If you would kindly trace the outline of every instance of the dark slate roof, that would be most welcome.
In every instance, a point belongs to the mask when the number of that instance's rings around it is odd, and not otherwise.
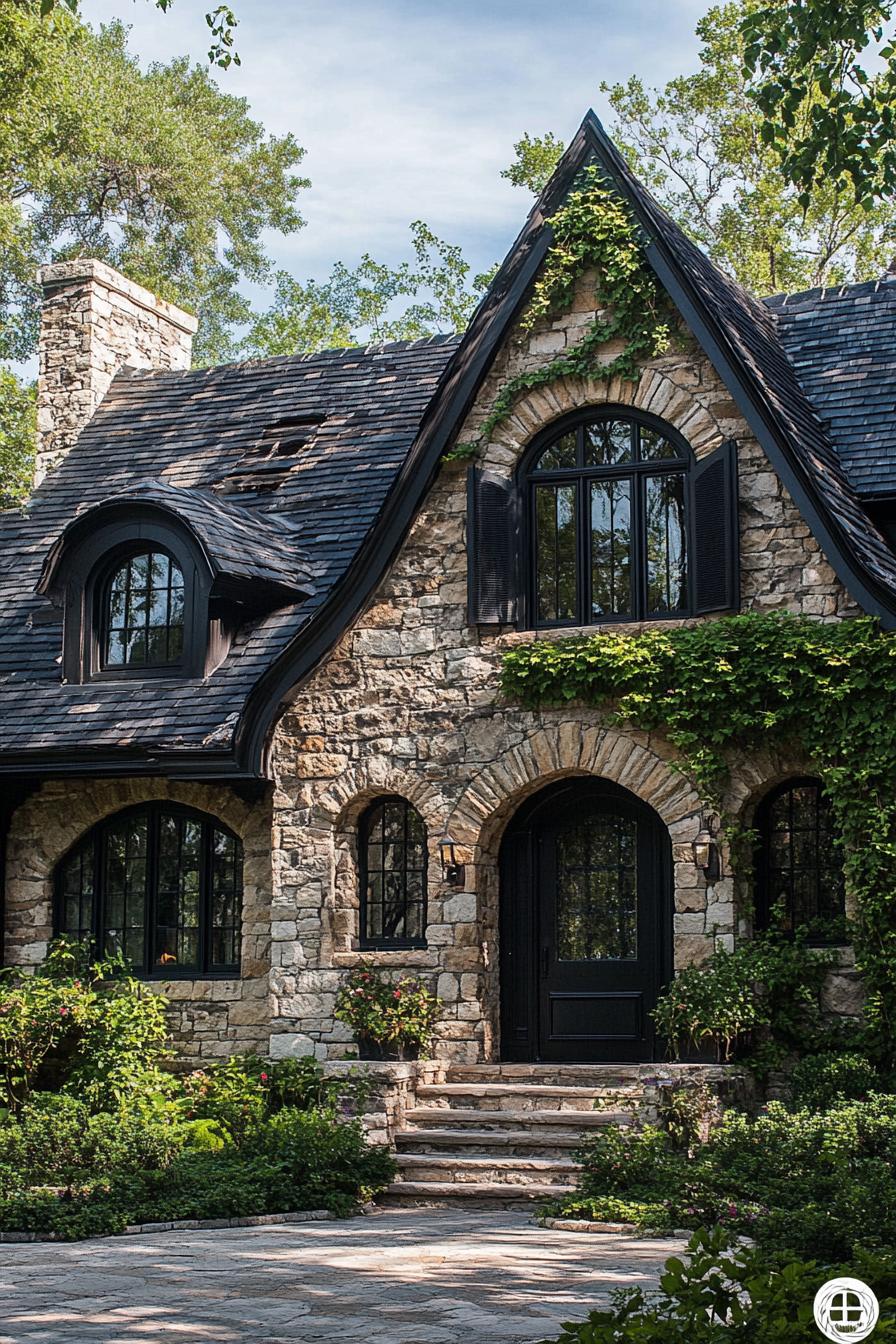
[[[271,585],[285,592],[308,596],[315,590],[311,574],[314,563],[298,543],[299,521],[281,511],[275,517],[255,507],[234,504],[214,494],[210,488],[181,488],[162,480],[146,480],[113,494],[96,505],[82,505],[75,519],[68,524],[48,554],[39,586],[41,592],[50,590],[53,575],[72,536],[101,525],[107,513],[125,511],[131,506],[148,506],[183,521],[199,542],[213,575]]]
[[[0,765],[26,764],[20,753],[39,753],[42,767],[75,768],[81,756],[120,754],[152,769],[153,759],[195,761],[197,773],[228,773],[234,728],[253,686],[325,602],[366,540],[400,474],[437,385],[457,345],[456,337],[438,337],[423,341],[227,365],[193,372],[122,372],[70,453],[35,493],[26,513],[0,514]],[[229,566],[238,563],[231,550],[251,519],[256,538],[246,548],[259,555],[258,539],[276,538],[277,566],[314,555],[313,594],[279,608],[240,633],[225,662],[206,680],[163,679],[60,684],[61,615],[36,589],[48,550],[77,513],[135,489],[176,502],[213,551],[226,541]],[[275,420],[306,414],[317,421],[286,467],[284,477],[275,492],[209,498],[211,485],[243,471]]]
[[[818,413],[848,477],[859,496],[869,499],[896,496],[896,283],[891,279],[772,297],[765,302],[775,316],[778,336],[805,394]]]

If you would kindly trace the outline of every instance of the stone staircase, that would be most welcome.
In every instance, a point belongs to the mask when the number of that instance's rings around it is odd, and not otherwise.
[[[390,1204],[453,1204],[463,1200],[466,1207],[503,1207],[558,1197],[575,1184],[578,1169],[571,1156],[586,1134],[606,1125],[632,1125],[643,1104],[643,1087],[638,1066],[596,1065],[528,1065],[450,1065],[443,1081],[417,1086],[415,1105],[404,1114],[404,1123],[394,1136],[398,1173],[381,1201]]]

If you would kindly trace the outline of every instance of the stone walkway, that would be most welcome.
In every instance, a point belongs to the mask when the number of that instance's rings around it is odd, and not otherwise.
[[[665,1258],[679,1250],[679,1243],[547,1230],[536,1226],[527,1213],[407,1209],[347,1221],[215,1231],[187,1231],[74,1243],[0,1246],[0,1344],[154,1344],[300,1344],[334,1341],[346,1344],[509,1344],[553,1338],[563,1320],[580,1319],[616,1285],[654,1283]]]

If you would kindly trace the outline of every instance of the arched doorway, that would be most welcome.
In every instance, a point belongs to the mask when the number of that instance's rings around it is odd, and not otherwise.
[[[549,786],[527,801],[509,824],[502,843],[500,865],[501,1056],[507,1061],[632,1062],[655,1058],[655,1039],[650,1013],[662,984],[672,976],[672,884],[671,846],[667,830],[655,812],[629,792],[604,780],[577,778]]]

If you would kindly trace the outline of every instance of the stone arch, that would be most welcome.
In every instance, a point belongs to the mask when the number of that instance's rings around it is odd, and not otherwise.
[[[311,810],[310,825],[329,850],[331,875],[325,884],[321,923],[321,956],[324,964],[330,964],[334,954],[350,953],[356,948],[358,939],[359,881],[358,823],[366,807],[379,796],[394,794],[403,797],[417,809],[426,824],[429,854],[427,898],[431,921],[441,893],[437,843],[445,824],[446,806],[441,792],[426,780],[382,757],[371,757],[339,777],[315,802]]]
[[[716,417],[699,399],[691,382],[677,381],[682,374],[687,378],[688,369],[663,370],[654,366],[644,370],[637,382],[615,377],[609,381],[568,376],[531,390],[517,399],[510,417],[495,429],[484,455],[485,464],[504,473],[514,466],[534,435],[564,415],[592,406],[613,405],[650,412],[673,426],[690,445],[698,459],[714,451],[727,437]]]
[[[43,961],[52,932],[53,883],[57,864],[87,830],[122,809],[145,802],[170,801],[189,805],[218,818],[241,838],[244,853],[243,964],[250,974],[262,974],[269,954],[271,886],[270,879],[270,809],[266,803],[248,804],[226,787],[162,779],[138,778],[109,780],[51,781],[44,783],[13,815],[7,845],[7,946],[13,964],[36,965]]]

